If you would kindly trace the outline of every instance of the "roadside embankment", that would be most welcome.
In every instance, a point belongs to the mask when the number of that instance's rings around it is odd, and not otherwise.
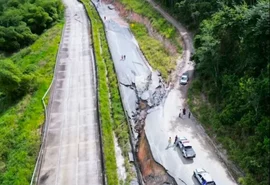
[[[59,43],[61,39],[61,33],[63,26],[63,21],[61,21],[41,35],[32,45],[7,58],[2,59],[5,60],[10,60],[16,64],[22,70],[33,75],[37,83],[37,87],[25,96],[15,102],[6,102],[2,96],[0,99],[0,129],[0,184],[5,185],[12,184],[29,185],[40,146],[41,128],[44,121],[44,112],[41,100],[43,96],[50,84],[53,76],[53,71]]]
[[[166,169],[161,165],[155,162],[154,158],[153,158],[149,144],[144,130],[142,130],[139,135],[138,148],[138,152],[137,156],[140,164],[140,168],[143,175],[144,180],[146,183],[146,185],[151,185],[170,184],[176,184],[173,178],[166,173]]]

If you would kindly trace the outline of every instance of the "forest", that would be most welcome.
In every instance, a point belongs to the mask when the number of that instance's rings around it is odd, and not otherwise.
[[[63,8],[60,1],[54,0],[45,0],[47,1],[39,0],[0,0],[0,51],[10,52],[14,52],[34,42],[41,33],[45,30],[49,28],[58,20],[60,15]]]
[[[203,0],[199,1],[195,0],[154,0],[159,3],[181,22],[185,24],[188,29],[194,33],[194,44],[196,52],[193,58],[196,63],[195,79],[192,85],[192,89],[198,90],[201,95],[205,96],[213,111],[211,113],[202,110],[205,115],[208,119],[202,120],[203,124],[210,128],[214,134],[219,136],[218,137],[227,150],[230,158],[244,171],[244,178],[240,178],[239,183],[247,185],[265,185],[269,184],[269,163],[270,149],[269,145],[270,131],[269,104],[270,100],[269,89],[269,57],[270,53],[269,40],[269,1],[265,0],[258,1],[254,0]]]
[[[33,43],[38,37],[41,34],[47,29],[51,27],[59,20],[63,13],[63,6],[59,0],[45,0],[47,1],[39,0],[0,0],[0,54],[1,58],[0,59],[13,53]],[[27,67],[23,72],[12,61],[8,60],[0,60],[0,96],[4,95],[9,97],[15,99],[19,96],[20,97],[34,88],[34,77],[30,74],[31,66]]]

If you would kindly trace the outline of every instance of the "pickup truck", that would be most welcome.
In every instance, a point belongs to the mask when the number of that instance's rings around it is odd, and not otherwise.
[[[191,145],[189,140],[188,140],[184,137],[179,137],[177,140],[177,145],[180,149],[180,150],[185,158],[195,158],[196,156],[196,154]]]

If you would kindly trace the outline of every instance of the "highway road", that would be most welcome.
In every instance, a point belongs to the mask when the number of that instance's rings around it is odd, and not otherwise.
[[[92,49],[90,46],[89,26],[89,22],[83,7],[77,0],[62,0],[66,6],[66,12],[65,14],[66,22],[60,47],[59,57],[57,63],[57,67],[55,72],[56,76],[55,82],[52,88],[48,114],[48,128],[43,160],[38,181],[38,185],[97,185],[102,184],[102,178],[99,137],[96,104],[94,64]]]
[[[212,145],[210,145],[207,136],[202,128],[193,117],[190,119],[186,117],[182,119],[178,118],[179,110],[186,105],[186,94],[188,86],[179,86],[178,82],[179,76],[177,75],[187,72],[192,76],[194,69],[194,63],[189,61],[191,53],[194,51],[191,37],[184,27],[179,24],[163,11],[164,17],[172,22],[176,26],[184,40],[184,51],[182,59],[178,63],[174,79],[175,86],[169,93],[163,104],[158,107],[147,115],[145,128],[147,137],[155,160],[165,167],[168,171],[175,179],[179,185],[196,185],[199,183],[192,177],[194,168],[204,168],[209,172],[218,185],[235,185],[236,183],[230,175],[225,165],[219,159]],[[137,42],[131,33],[129,33],[127,24],[117,13],[111,5],[108,5],[92,0],[97,4],[98,10],[105,24],[108,40],[119,81],[124,84],[130,84],[135,81],[134,78],[147,75],[152,69],[147,64],[144,58],[138,50]],[[178,148],[172,147],[166,150],[169,136],[174,140],[175,135],[187,137],[191,142],[197,155],[194,160],[187,160],[183,158]],[[132,112],[135,112],[136,104],[136,98],[133,90],[128,87],[121,85],[120,90],[122,93],[122,99],[128,114],[132,117]],[[125,61],[119,60],[124,53],[127,56]],[[153,4],[159,12],[161,9]]]
[[[178,118],[179,110],[186,105],[186,94],[188,86],[179,86],[178,81],[179,75],[187,71],[191,76],[194,70],[194,66],[193,62],[189,61],[190,55],[193,51],[192,40],[187,31],[167,14],[163,12],[162,14],[176,26],[184,40],[185,46],[183,56],[177,66],[175,80],[175,87],[169,93],[163,104],[153,110],[147,115],[145,128],[147,137],[155,160],[165,167],[168,171],[175,179],[179,185],[196,185],[199,183],[192,177],[194,169],[203,167],[209,172],[218,185],[237,185],[230,175],[225,165],[219,159],[215,151],[213,146],[209,144],[208,138],[204,131],[194,118],[190,119],[186,117],[182,119]],[[115,66],[118,78],[121,84],[129,85],[136,82],[135,78],[147,76],[152,70],[149,66],[139,50],[136,40],[129,30],[126,21],[119,16],[113,6],[109,5],[93,0],[105,24],[107,37]],[[191,142],[197,155],[194,160],[188,160],[184,159],[178,149],[174,147],[167,148],[169,136],[173,139],[176,135],[187,137]],[[129,116],[132,117],[132,112],[136,112],[136,95],[133,89],[124,85],[120,85],[120,90],[125,108]],[[126,55],[126,60],[121,60],[121,55]],[[161,9],[154,5],[159,12]],[[131,119],[132,127],[134,124]]]

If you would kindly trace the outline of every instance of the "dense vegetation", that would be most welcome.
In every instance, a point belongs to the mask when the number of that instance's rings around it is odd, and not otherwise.
[[[0,0],[0,51],[9,52],[13,52],[18,50],[34,42],[43,31],[51,27],[60,18],[63,11],[63,7],[60,0],[4,0]]]
[[[2,58],[0,61],[0,71],[1,75],[10,76],[10,79],[0,78],[1,83],[0,90],[5,93],[8,93],[10,89],[16,89],[18,92],[20,88],[25,87],[20,80],[22,78],[35,77],[36,85],[21,98],[17,97],[16,100],[8,98],[10,96],[2,95],[0,98],[0,185],[29,185],[39,149],[40,143],[40,128],[44,120],[44,112],[41,100],[51,82],[52,78],[56,55],[61,37],[61,31],[64,23],[59,23],[49,30],[40,36],[40,38],[34,42],[34,44],[7,58]],[[3,87],[7,87],[8,91],[3,91]],[[2,66],[5,66],[3,70]]]
[[[0,0],[0,98],[0,185],[26,185],[30,182],[40,144],[40,127],[44,121],[43,108],[41,102],[42,97],[51,82],[55,60],[63,24],[56,22],[61,19],[63,14],[63,7],[60,0],[49,0],[45,1],[39,0]],[[41,35],[44,31],[53,26],[54,27]],[[32,43],[30,47],[24,48]],[[18,53],[13,53],[21,49]]]
[[[230,158],[243,169],[245,173],[245,177],[240,179],[241,184],[251,185],[256,184],[261,185],[265,185],[269,184],[269,162],[270,150],[269,146],[270,131],[269,104],[270,100],[269,89],[269,58],[270,54],[269,39],[269,1],[234,1],[230,0],[210,1],[197,1],[173,0],[169,1],[155,0],[163,3],[176,17],[184,21],[190,28],[195,29],[196,35],[194,41],[196,52],[194,58],[197,64],[196,69],[197,77],[193,84],[190,96],[190,103],[194,111],[210,133],[217,135],[217,139],[222,143],[227,150]],[[200,96],[202,92],[206,98],[207,102],[202,102]]]
[[[245,3],[249,5],[252,5],[256,3],[256,0],[218,0],[220,1],[214,0],[199,0],[201,1],[195,0],[153,0],[162,4],[172,15],[178,19],[183,23],[185,23],[188,28],[196,31],[203,20],[209,18],[211,15],[220,10],[225,6],[223,5],[227,6],[234,7],[233,6]]]
[[[103,145],[105,162],[105,170],[107,182],[108,185],[124,184],[128,184],[134,175],[131,166],[130,166],[128,154],[130,150],[129,139],[129,130],[121,100],[118,87],[118,82],[116,74],[114,70],[114,65],[110,54],[109,49],[104,30],[103,24],[97,12],[93,6],[86,0],[82,0],[83,4],[84,4],[91,21],[91,26],[93,37],[95,56],[97,66],[98,82],[98,90],[99,106],[100,116],[102,128]],[[114,133],[116,137],[125,159],[125,168],[127,172],[127,177],[124,182],[120,181],[118,177],[117,172],[116,160],[113,133]]]

